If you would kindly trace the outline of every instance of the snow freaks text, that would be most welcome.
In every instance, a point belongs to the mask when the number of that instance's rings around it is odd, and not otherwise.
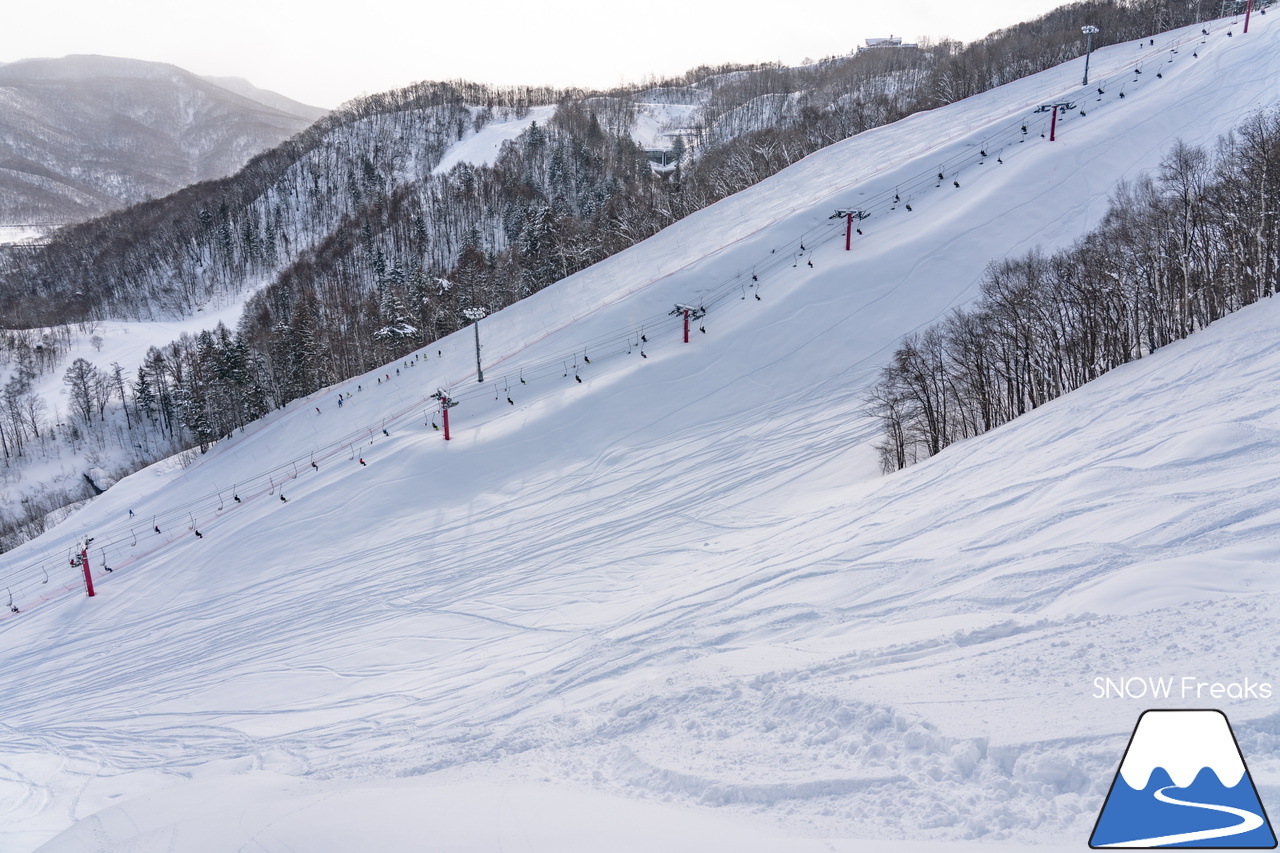
[[[1093,679],[1093,698],[1100,699],[1226,699],[1248,700],[1253,699],[1270,699],[1274,693],[1271,683],[1255,681],[1247,677],[1240,681],[1224,682],[1203,680],[1195,676],[1134,676],[1110,677],[1098,676]]]

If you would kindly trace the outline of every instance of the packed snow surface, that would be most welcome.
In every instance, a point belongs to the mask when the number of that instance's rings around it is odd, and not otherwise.
[[[446,173],[459,164],[466,163],[474,166],[491,165],[496,161],[504,144],[517,138],[535,122],[546,123],[554,114],[555,106],[540,106],[529,109],[526,115],[518,118],[501,116],[491,120],[478,131],[471,129],[465,131],[461,139],[451,147],[433,171],[438,174]]]
[[[848,140],[480,323],[485,382],[476,383],[473,330],[279,411],[194,459],[154,466],[122,481],[45,537],[3,557],[5,583],[21,611],[0,621],[0,849],[16,851],[675,850],[954,850],[1084,846],[1138,714],[1147,707],[1221,707],[1230,718],[1264,802],[1277,791],[1277,708],[1255,692],[1135,694],[1153,678],[1193,676],[1204,684],[1276,683],[1280,502],[1280,303],[1261,303],[995,431],[892,477],[878,476],[861,396],[900,337],[972,299],[991,258],[1065,244],[1096,223],[1115,181],[1155,166],[1176,138],[1203,145],[1275,99],[1280,47],[1272,15],[1242,33],[1228,21],[1094,52],[1090,89],[1080,91],[1081,61]],[[86,534],[97,595],[88,599],[69,551]],[[1077,100],[1050,144],[1042,102]],[[846,253],[842,209],[869,212]],[[677,304],[706,309],[685,345]],[[1129,680],[1130,698],[1097,698],[1102,679]],[[442,437],[437,388],[454,398],[448,443]]]
[[[51,229],[43,226],[23,225],[10,225],[0,224],[0,245],[4,245],[27,242],[37,240],[45,235]]]

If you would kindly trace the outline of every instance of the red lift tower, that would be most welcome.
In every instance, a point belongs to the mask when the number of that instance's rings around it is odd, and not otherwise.
[[[449,409],[457,405],[457,401],[451,399],[443,389],[438,389],[431,397],[440,401],[443,423],[444,440],[450,440],[449,419],[448,413]]]

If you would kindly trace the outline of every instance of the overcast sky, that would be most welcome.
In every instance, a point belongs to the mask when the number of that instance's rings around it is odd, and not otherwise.
[[[1067,0],[848,0],[841,2],[770,3],[765,13],[759,3],[725,0],[640,4],[591,0],[465,0],[410,3],[372,0],[333,4],[325,0],[225,0],[191,3],[156,0],[50,0],[7,4],[0,25],[0,61],[91,53],[169,62],[203,75],[244,77],[256,85],[317,106],[332,107],[351,98],[423,80],[465,79],[498,84],[545,84],[599,88],[682,72],[696,65],[779,60],[786,63],[847,53],[867,37],[902,35],[909,41],[947,36],[967,41],[1061,5]]]

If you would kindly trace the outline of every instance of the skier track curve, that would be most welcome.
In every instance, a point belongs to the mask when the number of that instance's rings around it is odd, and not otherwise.
[[[1164,793],[1174,786],[1167,786],[1154,792],[1154,796],[1158,801],[1174,805],[1203,809],[1231,814],[1241,818],[1241,823],[1226,827],[1174,834],[1105,845],[1109,847],[1130,848],[1146,848],[1168,846],[1196,841],[1227,837],[1248,832],[1262,826],[1264,822],[1262,817],[1252,812],[1235,807],[1178,800]]]

